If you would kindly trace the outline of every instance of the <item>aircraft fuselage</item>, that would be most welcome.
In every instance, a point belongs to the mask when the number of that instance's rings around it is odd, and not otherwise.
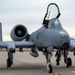
[[[31,39],[35,44],[37,47],[47,47],[52,46],[57,48],[61,48],[64,44],[69,44],[70,43],[70,39],[69,35],[66,30],[65,30],[61,27],[56,28],[58,27],[52,28],[48,27],[50,28],[46,28],[43,26],[35,32],[32,33],[30,37],[30,41]],[[56,19],[55,18],[55,20],[56,20]],[[55,21],[54,20],[54,22],[55,22]]]

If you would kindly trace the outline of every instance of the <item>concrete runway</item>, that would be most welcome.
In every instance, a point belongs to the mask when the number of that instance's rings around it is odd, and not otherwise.
[[[74,66],[70,68],[66,68],[66,65],[64,64],[63,57],[62,58],[59,66],[56,66],[56,61],[55,63],[56,59],[54,55],[55,55],[55,52],[53,52],[53,56],[51,60],[53,67],[53,73],[49,74],[46,69],[46,62],[45,58],[41,52],[39,52],[39,57],[35,58],[31,56],[30,56],[29,52],[22,52],[24,53],[16,52],[14,55],[14,64],[12,65],[12,69],[10,70],[6,69],[6,62],[7,56],[7,52],[0,52],[0,75],[54,75],[54,73],[58,73],[61,75],[75,75],[75,58],[71,52],[69,55],[72,59],[73,65]],[[55,74],[57,75],[59,74]]]

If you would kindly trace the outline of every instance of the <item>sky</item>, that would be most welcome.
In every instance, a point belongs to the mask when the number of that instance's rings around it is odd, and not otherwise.
[[[63,28],[69,33],[70,37],[75,37],[75,0],[0,0],[0,21],[2,24],[3,40],[5,41],[9,41],[11,40],[10,33],[13,27],[18,24],[22,24],[26,26],[28,30],[29,34],[30,34],[35,31],[42,26],[42,22],[45,14],[46,13],[46,9],[49,3],[56,3],[59,7],[61,14],[60,18],[59,19],[61,23]]]

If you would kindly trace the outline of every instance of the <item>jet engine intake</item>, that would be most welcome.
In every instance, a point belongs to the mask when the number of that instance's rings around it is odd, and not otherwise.
[[[16,25],[12,30],[10,34],[12,39],[15,41],[21,41],[27,37],[28,33],[27,29],[24,25],[18,24],[20,25]]]

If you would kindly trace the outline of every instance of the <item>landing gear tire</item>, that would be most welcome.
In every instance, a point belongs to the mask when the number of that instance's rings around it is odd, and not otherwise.
[[[67,64],[65,58],[64,61],[65,62],[67,67],[72,66],[72,61],[70,57],[68,58],[67,59]]]
[[[73,54],[75,57],[75,52]]]
[[[53,69],[51,64],[49,64],[48,68],[49,66],[49,68],[48,72],[51,73],[53,72]]]
[[[72,66],[72,62],[71,58],[67,58],[68,63],[67,64],[66,63],[67,67]]]
[[[57,62],[56,65],[60,65],[60,62]]]
[[[13,63],[12,60],[8,59],[7,60],[7,68],[10,68]]]

